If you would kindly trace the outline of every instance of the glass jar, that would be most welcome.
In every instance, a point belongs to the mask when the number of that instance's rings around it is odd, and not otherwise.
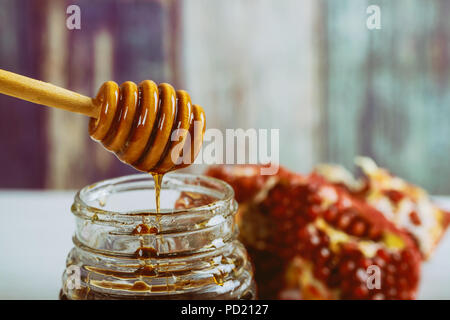
[[[164,176],[161,188],[161,209],[158,214],[155,209],[155,186],[152,177],[147,174],[138,174],[107,180],[85,187],[77,193],[72,209],[76,222],[76,230],[73,237],[74,247],[68,255],[60,298],[65,299],[255,299],[255,288],[251,266],[244,247],[237,239],[238,231],[234,218],[237,208],[232,188],[225,182],[209,177],[187,174],[172,173]]]

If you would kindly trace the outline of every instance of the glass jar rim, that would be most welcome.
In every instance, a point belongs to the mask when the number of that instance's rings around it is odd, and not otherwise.
[[[96,206],[88,203],[87,197],[96,191],[103,188],[111,194],[126,190],[126,187],[118,188],[122,184],[129,184],[135,182],[144,182],[154,184],[153,179],[149,174],[143,173],[123,176],[104,180],[84,187],[76,193],[72,207],[72,212],[77,216],[81,218],[95,220],[102,220],[99,216],[106,217],[108,222],[112,222],[116,219],[120,220],[134,218],[132,217],[153,216],[176,216],[186,214],[191,214],[192,212],[213,211],[218,208],[224,207],[228,203],[235,202],[234,197],[234,190],[229,184],[219,179],[207,176],[185,173],[169,173],[164,175],[162,188],[168,184],[178,182],[173,185],[182,185],[182,181],[194,181],[205,184],[204,190],[208,186],[213,186],[220,190],[216,193],[221,195],[214,198],[214,200],[204,205],[187,208],[171,209],[162,209],[158,212],[154,209],[128,210],[124,212],[102,208],[100,204]]]

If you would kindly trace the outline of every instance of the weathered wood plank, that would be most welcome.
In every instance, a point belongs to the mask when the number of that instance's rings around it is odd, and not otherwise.
[[[323,141],[321,127],[322,123],[321,106],[318,102],[321,88],[317,84],[318,57],[315,50],[321,35],[314,33],[314,26],[318,15],[316,1],[215,1],[189,0],[183,2],[183,85],[191,94],[195,102],[205,106],[208,127],[224,130],[228,128],[270,128],[280,129],[280,161],[294,170],[307,171],[318,160]]]

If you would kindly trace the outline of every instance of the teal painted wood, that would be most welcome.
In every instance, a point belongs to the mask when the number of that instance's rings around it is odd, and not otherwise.
[[[450,194],[450,95],[449,70],[450,12],[450,2],[434,0],[366,1],[349,0],[339,1],[327,0],[325,4],[327,20],[326,36],[327,56],[325,64],[327,94],[325,106],[328,126],[327,141],[327,160],[343,164],[348,167],[352,166],[354,155],[370,155],[380,164],[389,168],[393,172],[422,186],[434,193]],[[381,7],[381,30],[367,30],[366,25],[366,7],[375,3]]]

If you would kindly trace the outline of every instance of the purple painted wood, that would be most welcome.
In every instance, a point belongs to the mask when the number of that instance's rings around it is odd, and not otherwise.
[[[173,80],[167,65],[173,56],[170,52],[172,40],[171,29],[166,29],[165,25],[176,2],[168,3],[150,0],[122,1],[79,0],[75,2],[81,9],[81,30],[67,30],[65,25],[61,25],[67,44],[57,55],[64,56],[64,70],[55,70],[49,74],[64,74],[63,79],[68,88],[87,95],[95,95],[101,82],[113,80],[119,83],[129,80],[137,82],[148,78],[158,82],[169,82]],[[0,141],[2,148],[0,159],[0,188],[40,188],[52,185],[47,182],[58,172],[50,164],[48,152],[51,143],[60,143],[51,136],[56,134],[49,129],[49,110],[20,100],[0,95]],[[44,80],[49,70],[43,70],[45,57],[50,41],[56,41],[46,28],[51,18],[51,10],[58,0],[35,1],[27,0],[5,0],[0,3],[0,68]],[[86,120],[86,136],[76,138],[79,144],[81,139],[83,147],[76,162],[76,167],[63,167],[66,179],[62,187],[75,188],[102,179],[136,172],[135,170],[117,160],[99,145],[89,139]],[[107,43],[112,40],[112,54],[105,50],[105,60],[113,62],[107,68],[111,69],[106,79],[96,73],[95,57],[100,34],[107,35]],[[67,132],[63,138],[63,143],[71,145],[71,133]],[[65,10],[73,1],[66,1],[57,8]],[[60,16],[66,13],[57,11]],[[70,179],[71,173],[75,179]]]
[[[42,111],[42,108],[4,95],[0,95],[0,142],[1,146],[0,159],[0,188],[41,188],[45,185],[46,163],[46,132],[45,127],[46,113]],[[0,3],[0,68],[8,70],[32,77],[39,77],[39,60],[41,56],[40,47],[40,27],[42,23],[41,13],[35,2],[23,0],[5,0]]]

